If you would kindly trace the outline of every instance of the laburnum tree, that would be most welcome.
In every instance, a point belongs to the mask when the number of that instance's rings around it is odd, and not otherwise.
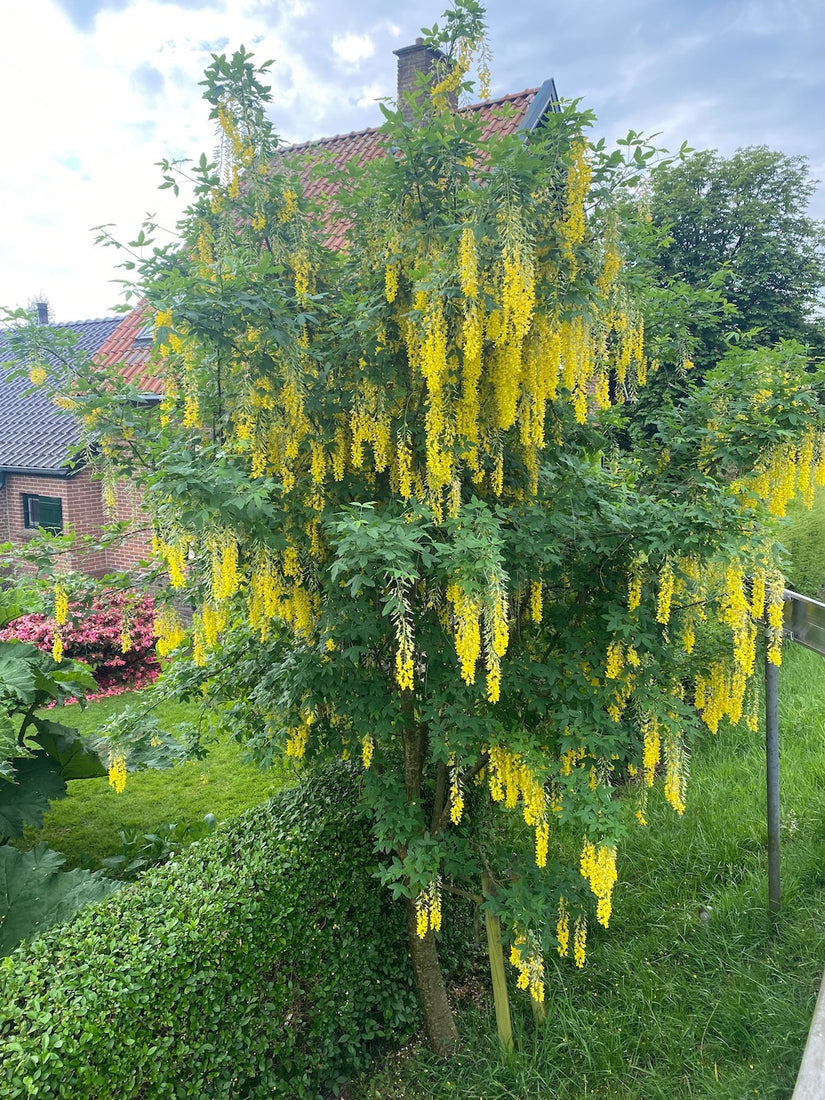
[[[309,762],[344,757],[363,770],[363,800],[373,819],[381,878],[405,906],[411,954],[431,1046],[446,1055],[457,1041],[436,948],[446,893],[483,894],[485,910],[502,921],[519,984],[541,1003],[549,951],[584,965],[589,930],[609,924],[618,853],[658,785],[677,814],[686,809],[689,739],[701,723],[756,721],[755,663],[760,621],[767,614],[769,655],[779,662],[782,581],[770,515],[825,476],[817,395],[799,347],[732,355],[697,388],[640,423],[632,402],[656,364],[624,265],[625,218],[638,216],[628,200],[654,152],[638,137],[614,155],[587,141],[589,118],[570,105],[551,115],[538,133],[482,139],[478,117],[449,107],[449,94],[470,92],[469,59],[483,41],[483,11],[460,0],[426,41],[442,54],[432,81],[409,100],[413,118],[384,105],[386,155],[341,177],[334,206],[312,209],[300,194],[300,165],[279,149],[266,117],[267,89],[246,52],[216,58],[205,75],[205,96],[223,136],[219,164],[205,157],[191,171],[196,193],[170,249],[138,237],[138,289],[154,311],[158,368],[167,380],[164,400],[154,416],[101,381],[79,383],[75,398],[112,469],[143,481],[172,595],[195,606],[190,629],[171,599],[157,620],[162,651],[184,655],[173,678],[234,697],[230,718],[262,762],[281,752]],[[334,253],[324,244],[332,218],[347,226],[347,247]]]

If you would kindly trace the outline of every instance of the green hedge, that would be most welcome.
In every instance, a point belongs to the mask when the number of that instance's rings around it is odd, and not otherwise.
[[[419,1021],[404,938],[404,921],[371,876],[375,864],[368,832],[357,811],[356,777],[339,767],[286,791],[190,848],[178,862],[153,870],[98,909],[83,912],[70,926],[50,932],[0,962],[0,1097],[69,1098],[73,1100],[199,1098],[315,1097],[333,1091],[368,1060],[377,1040],[404,1037]]]

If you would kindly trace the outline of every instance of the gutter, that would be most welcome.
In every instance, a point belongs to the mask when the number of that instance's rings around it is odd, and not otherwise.
[[[17,475],[56,478],[69,479],[76,471],[68,471],[63,468],[31,468],[11,466],[2,466],[0,469],[0,488],[4,483],[6,477],[10,475]]]

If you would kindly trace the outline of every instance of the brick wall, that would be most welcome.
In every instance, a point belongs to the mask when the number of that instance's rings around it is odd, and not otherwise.
[[[9,541],[18,546],[25,545],[36,532],[24,526],[23,495],[28,494],[61,498],[64,530],[74,529],[78,536],[97,536],[108,518],[104,512],[102,483],[92,478],[89,470],[85,469],[69,478],[8,474],[0,494],[0,541]],[[100,576],[107,572],[131,568],[149,553],[150,531],[135,488],[127,483],[118,485],[116,519],[134,522],[134,531],[117,545],[98,551],[75,550],[60,555],[56,565],[57,570],[78,570],[93,576]]]
[[[140,492],[134,484],[126,481],[120,481],[116,488],[117,505],[115,514],[112,519],[129,523],[129,534],[106,551],[106,563],[108,571],[122,571],[132,569],[141,561],[149,557],[152,531],[151,523],[142,506],[142,498]]]

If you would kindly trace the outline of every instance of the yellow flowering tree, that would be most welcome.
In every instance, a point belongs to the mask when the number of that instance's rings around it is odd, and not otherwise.
[[[638,139],[617,156],[587,144],[587,117],[566,106],[536,134],[482,139],[477,119],[447,106],[444,91],[469,91],[466,64],[484,37],[481,8],[462,0],[427,40],[444,53],[432,92],[422,86],[412,123],[385,105],[387,155],[340,179],[335,211],[309,208],[301,196],[296,164],[280,153],[265,118],[266,89],[246,53],[216,60],[206,73],[205,94],[223,136],[220,163],[196,166],[196,197],[180,224],[180,241],[141,260],[140,291],[155,309],[155,340],[167,389],[157,419],[148,421],[134,402],[84,397],[98,439],[110,423],[109,461],[144,479],[173,596],[186,596],[196,608],[188,631],[171,601],[158,621],[162,651],[190,655],[176,675],[189,691],[202,682],[235,697],[229,718],[264,763],[279,751],[303,761],[343,756],[363,768],[363,797],[373,816],[383,881],[406,906],[411,951],[430,1041],[444,1055],[457,1039],[436,954],[445,893],[485,891],[484,906],[503,920],[519,985],[542,1002],[548,951],[585,963],[588,929],[609,924],[618,852],[628,832],[627,798],[644,826],[646,801],[661,776],[664,796],[678,814],[686,809],[688,739],[698,725],[755,720],[754,668],[760,621],[767,607],[772,658],[779,659],[781,581],[769,513],[825,476],[817,400],[798,348],[729,358],[696,389],[642,417],[633,400],[656,364],[625,268],[627,197],[653,152]],[[348,224],[347,247],[335,254],[322,243],[332,216]]]

